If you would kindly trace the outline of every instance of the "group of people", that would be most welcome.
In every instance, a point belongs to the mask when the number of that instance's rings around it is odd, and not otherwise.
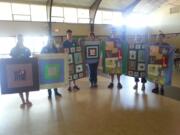
[[[17,37],[17,43],[15,47],[11,50],[10,54],[12,58],[28,58],[32,55],[31,54],[30,50],[23,45],[23,35],[19,34]],[[98,62],[94,62],[96,63],[89,63],[88,65],[89,75],[90,87],[92,88],[96,88],[98,87],[97,82],[97,76]],[[68,49],[72,47],[74,47],[78,44],[74,39],[73,41],[72,30],[71,31],[70,29],[66,31],[67,37],[65,38],[67,38],[63,43],[62,47],[65,53],[66,53],[66,49]],[[42,54],[53,53],[59,53],[59,49],[55,46],[53,37],[52,37],[50,38],[49,39],[47,45],[42,48],[41,52]],[[26,106],[24,105],[31,106],[32,104],[29,100],[29,91],[25,91],[26,99],[24,98],[23,93],[24,92],[19,93],[22,102],[21,107],[23,108]],[[75,80],[71,80],[73,81],[69,81],[69,85],[68,90],[70,92],[74,90],[78,90],[80,89],[77,85]],[[114,79],[114,73],[110,73],[111,79],[111,81],[109,85],[108,84],[108,88],[112,89],[114,85],[113,83]],[[119,73],[117,74],[118,86],[117,84],[118,89],[120,89],[122,88],[122,84],[120,82],[120,78],[121,74]],[[142,89],[144,92],[145,88],[146,78],[141,78],[142,85]],[[155,88],[151,91],[157,93],[159,92],[159,87],[158,83],[155,83]],[[62,95],[59,93],[57,88],[54,88],[53,87],[55,96],[61,97]],[[165,35],[164,34],[160,34],[159,37],[160,40],[159,41],[160,44],[163,44],[163,39]],[[138,87],[139,78],[136,77],[135,80],[135,84],[134,89],[137,89]],[[90,33],[90,37],[89,35],[90,40],[95,40],[95,35],[94,33]],[[52,96],[52,92],[51,89],[48,89],[48,97],[50,100]],[[161,93],[164,89],[163,85],[162,84],[160,87]]]
[[[11,57],[16,59],[21,58],[28,58],[31,56],[31,52],[30,49],[26,48],[23,43],[23,35],[19,34],[18,36],[17,34],[17,43],[15,47],[11,50],[10,55]],[[42,48],[41,53],[42,54],[55,53],[59,53],[59,48],[58,48],[55,46],[53,37],[50,37],[48,40],[48,41],[47,45]],[[89,69],[90,73],[90,77],[91,87],[97,87],[97,69],[98,63],[90,63],[92,64],[88,64]],[[66,53],[66,49],[73,47],[74,47],[78,44],[77,43],[72,37],[72,29],[71,31],[70,29],[66,31],[67,37],[68,38],[64,41],[62,46],[65,53]],[[22,108],[26,107],[25,106],[25,105],[30,106],[33,104],[29,101],[29,91],[26,91],[25,94],[26,100],[24,97],[23,92],[21,92],[19,93],[22,103],[20,106]],[[78,90],[80,89],[77,85],[75,80],[71,81],[69,81],[69,85],[68,90],[70,92],[74,90]],[[55,96],[61,97],[62,95],[59,93],[57,88],[54,88],[53,87]],[[51,99],[52,95],[52,93],[51,89],[48,89],[48,98]],[[95,37],[94,33],[92,33],[91,32],[90,37],[93,41],[95,38]]]

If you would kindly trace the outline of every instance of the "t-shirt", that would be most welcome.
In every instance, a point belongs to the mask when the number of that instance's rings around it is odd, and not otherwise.
[[[15,47],[11,50],[10,55],[11,56],[14,58],[29,58],[31,55],[31,53],[29,49],[25,47],[21,47],[21,48],[17,46]]]
[[[58,51],[56,47],[55,46],[51,46],[47,45],[46,46],[42,48],[41,53],[57,53]]]
[[[63,43],[63,48],[68,48],[75,47],[77,44],[75,40],[65,40]]]

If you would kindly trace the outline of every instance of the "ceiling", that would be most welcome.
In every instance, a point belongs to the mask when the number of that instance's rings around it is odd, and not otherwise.
[[[146,14],[150,13],[159,8],[163,5],[165,4],[171,7],[175,6],[180,5],[180,0],[139,0],[138,4],[136,6],[133,10],[133,12],[143,13]],[[101,9],[114,10],[120,10],[125,9],[134,2],[138,0],[102,0],[102,1],[99,8]],[[93,4],[95,0],[52,0],[54,1],[53,3],[54,5],[65,6],[80,7],[84,8],[88,8]],[[0,1],[13,2],[34,3],[35,4],[46,4],[47,0],[0,0]]]

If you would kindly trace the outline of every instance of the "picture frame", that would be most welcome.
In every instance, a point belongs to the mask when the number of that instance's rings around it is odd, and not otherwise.
[[[137,57],[136,54],[137,53],[136,50],[130,50],[129,53],[129,59],[132,60],[136,60]]]
[[[102,43],[98,40],[93,40],[95,41],[91,40],[85,40],[83,43],[83,48],[84,54],[83,52],[85,62],[88,63],[97,62],[99,61],[100,53],[100,43]]]
[[[128,69],[134,71],[136,70],[136,63],[137,65],[136,61],[129,61],[128,65]]]
[[[82,52],[83,52],[82,46],[76,46],[78,47],[73,47],[68,49],[72,51],[69,52],[69,66],[68,64],[69,68],[69,81],[76,80],[80,79],[86,76],[84,62],[83,56]],[[78,75],[81,72],[84,74],[80,76]]]
[[[138,62],[145,62],[145,51],[143,50],[138,50]]]
[[[67,85],[68,83],[69,72],[68,59],[68,54],[60,53],[56,54],[40,54],[35,56],[38,58],[39,70],[39,78],[40,88],[43,89],[56,88]]]
[[[4,94],[8,94],[24,92],[33,91],[38,91],[39,89],[39,81],[38,66],[38,62],[36,58],[17,59],[11,58],[7,58],[5,59],[1,59],[0,62],[1,67],[0,65],[1,85],[1,93]]]
[[[68,56],[68,63],[71,64],[73,63],[73,56],[74,55],[70,54]]]
[[[79,64],[83,63],[83,61],[82,54],[79,52],[75,53],[74,54],[74,62],[75,64]]]
[[[138,68],[137,66],[138,70],[139,71],[145,71],[146,69],[145,63],[138,63]]]

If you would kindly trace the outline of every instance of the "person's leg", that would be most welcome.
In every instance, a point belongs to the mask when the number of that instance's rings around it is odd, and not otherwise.
[[[117,74],[117,78],[118,82],[117,88],[120,89],[122,88],[122,86],[120,82],[120,75],[122,74]]]
[[[135,84],[133,88],[133,89],[137,90],[138,88],[138,86],[139,78],[137,77],[134,78]]]
[[[161,95],[164,95],[164,85],[161,85],[160,91]]]
[[[72,92],[71,83],[71,81],[69,81],[69,85],[68,90],[70,92]]]
[[[152,90],[153,93],[157,93],[158,94],[159,93],[159,89],[158,82],[155,82],[155,88],[153,89]]]
[[[111,78],[111,81],[109,85],[108,84],[108,88],[112,89],[114,85],[113,83],[114,79],[114,73],[112,73],[110,74]]]
[[[22,92],[20,92],[19,95],[21,99],[22,103],[20,106],[22,108],[26,107],[25,106],[25,102],[24,97]]]
[[[26,92],[26,102],[28,106],[31,106],[32,104],[29,100],[29,92]]]
[[[89,76],[89,80],[91,84],[91,86],[90,86],[92,89],[93,85],[93,64],[88,64]]]
[[[142,86],[141,90],[144,91],[145,91],[145,83],[147,82],[146,78],[142,77],[141,80]]]
[[[97,84],[97,73],[98,67],[98,63],[95,63],[94,70],[94,87],[95,87],[99,86]]]
[[[51,90],[52,89],[48,89],[48,98],[51,99],[51,94],[52,96]]]
[[[54,88],[55,97],[56,96],[63,96],[58,92],[57,88]]]
[[[74,83],[73,89],[76,90],[80,90],[80,88],[76,85],[76,81],[74,79],[73,81],[73,85]]]

